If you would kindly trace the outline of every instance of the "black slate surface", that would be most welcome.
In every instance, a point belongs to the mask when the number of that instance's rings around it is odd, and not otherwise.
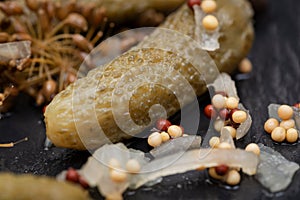
[[[249,56],[253,63],[254,69],[247,80],[237,80],[238,91],[242,102],[250,111],[253,118],[253,125],[248,136],[238,143],[237,147],[243,147],[250,142],[261,142],[273,148],[290,160],[300,164],[300,144],[289,145],[275,144],[263,130],[263,124],[267,117],[267,107],[270,103],[293,104],[300,101],[300,68],[299,64],[300,48],[300,0],[273,0],[269,2],[267,12],[257,17],[255,22],[256,38],[253,48]],[[8,149],[0,148],[0,171],[9,171],[17,173],[33,173],[33,174],[54,176],[61,171],[71,166],[78,169],[86,160],[90,153],[58,148],[53,148],[48,151],[43,150],[43,146],[45,135],[44,125],[40,108],[36,108],[28,97],[23,95],[18,101],[17,105],[11,116],[0,119],[0,143],[14,141],[29,136],[29,141]],[[300,170],[294,177],[291,185],[283,192],[272,194],[262,188],[258,182],[252,177],[244,176],[239,187],[229,189],[219,184],[208,181],[206,172],[191,172],[164,178],[163,182],[153,187],[143,187],[136,191],[128,191],[123,195],[127,199],[298,199],[300,195]],[[200,99],[200,103],[204,105],[209,101],[208,96]],[[92,190],[92,197],[101,199],[98,193]]]

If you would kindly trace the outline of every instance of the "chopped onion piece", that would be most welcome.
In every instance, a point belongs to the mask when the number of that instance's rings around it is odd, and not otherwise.
[[[115,182],[110,178],[109,171],[106,171],[98,182],[97,185],[97,187],[101,194],[107,198],[105,199],[122,199],[122,193],[128,188],[129,184],[129,182],[127,181],[125,181],[121,183],[117,183]],[[130,175],[128,174],[127,180],[131,180],[130,179]]]
[[[205,136],[203,139],[202,146],[202,148],[210,148],[209,142],[212,137],[217,136],[215,137],[220,137],[220,133],[216,131],[213,127],[213,120],[211,120],[209,127]]]
[[[29,41],[22,41],[18,42],[12,42],[0,44],[0,60],[3,62],[7,62],[11,60],[11,59],[20,60],[25,58],[29,58],[31,54],[31,46],[30,48],[31,42]]]
[[[130,188],[137,188],[141,186],[150,181],[152,181],[164,176],[180,173],[182,173],[200,168],[205,168],[214,167],[219,165],[224,164],[230,167],[241,168],[243,172],[249,175],[254,175],[259,161],[258,156],[251,152],[247,152],[243,150],[239,149],[199,149],[195,150],[191,150],[184,152],[178,152],[172,155],[156,159],[155,159],[144,166],[141,171],[146,173],[143,173],[136,175],[136,181],[131,183]],[[158,166],[166,166],[163,168],[158,168]]]
[[[258,166],[257,173],[255,176],[260,183],[265,187],[269,189],[272,192],[277,192],[283,190],[288,187],[292,180],[293,176],[298,169],[299,169],[299,165],[296,163],[289,161],[282,156],[282,155],[271,148],[267,147],[262,144],[259,144],[260,150],[261,150],[260,157],[260,161]]]
[[[180,151],[184,151],[193,149],[200,148],[201,142],[201,136],[196,136],[188,135],[190,136],[175,138],[177,139],[172,139],[166,142],[150,151],[151,155],[155,158],[161,157],[173,154]]]
[[[238,107],[240,109],[246,112],[247,114],[247,118],[245,122],[241,123],[239,127],[237,128],[236,139],[238,140],[245,136],[249,130],[252,124],[252,118],[249,112],[243,105],[243,104],[240,103]]]
[[[105,145],[94,152],[93,156],[89,158],[87,163],[84,165],[80,171],[80,173],[86,180],[90,186],[97,186],[101,194],[108,198],[120,197],[122,194],[128,187],[133,176],[128,173],[126,181],[119,183],[114,182],[110,177],[109,169],[109,163],[112,158],[118,160],[120,164],[120,168],[116,169],[122,171],[126,173],[126,164],[128,160],[133,159],[137,160],[141,166],[145,165],[149,160],[143,152],[137,150],[129,149],[122,143],[119,143],[114,145]]]
[[[281,119],[279,117],[277,112],[279,107],[281,106],[278,104],[270,104],[268,107],[268,113],[270,118],[274,118],[280,121]]]
[[[229,130],[223,127],[221,131],[220,138],[220,142],[225,142],[229,144],[230,144],[230,146],[234,149],[235,149],[235,145],[233,139]]]
[[[196,28],[195,29],[195,38],[197,42],[199,42],[200,45],[203,50],[212,51],[214,51],[220,48],[220,45],[218,40],[220,36],[219,27],[215,30],[213,31],[208,31],[204,28],[202,24],[202,20],[206,15],[200,7],[201,6],[196,5],[192,8],[194,9],[195,17]]]
[[[213,83],[209,85],[209,86],[214,88],[216,92],[217,91],[223,91],[230,97],[234,97],[238,99],[239,101],[239,98],[237,94],[237,90],[235,84],[235,83],[227,73],[221,73]]]
[[[93,157],[89,157],[87,163],[81,168],[80,173],[81,174],[83,175],[85,179],[91,187],[93,187],[97,186],[98,181],[103,175],[104,171],[106,171],[105,166],[103,165]]]
[[[294,118],[297,129],[300,130],[300,109],[298,108],[293,107],[294,114]]]

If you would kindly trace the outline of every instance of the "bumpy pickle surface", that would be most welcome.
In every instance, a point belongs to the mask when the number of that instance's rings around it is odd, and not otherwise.
[[[39,177],[31,175],[15,175],[7,173],[2,173],[0,176],[0,190],[1,188],[0,199],[3,200],[10,200],[14,199],[25,200],[37,200],[41,199],[46,200],[64,200],[68,199],[77,200],[86,200],[90,199],[87,191],[83,190],[80,186],[76,186],[70,183],[57,181],[54,179],[46,177]]]
[[[200,95],[206,91],[206,84],[214,80],[219,73],[212,69],[215,65],[222,72],[233,72],[237,65],[246,55],[251,47],[254,35],[252,24],[252,10],[248,2],[244,0],[217,0],[218,8],[216,15],[220,23],[220,48],[213,52],[206,52],[198,48],[193,41],[195,37],[195,21],[193,11],[184,5],[177,11],[169,16],[159,29],[155,31],[137,46],[102,67],[90,71],[87,77],[80,79],[56,96],[46,109],[45,116],[47,135],[56,146],[79,149],[92,149],[109,142],[116,142],[127,139],[141,131],[141,126],[149,125],[150,120],[149,111],[152,106],[158,103],[163,106],[169,116],[175,113],[183,106],[192,101],[193,93]],[[193,90],[184,86],[181,76],[186,80]],[[140,126],[134,126],[125,117],[130,117],[133,122]],[[127,131],[123,131],[119,126],[120,120]],[[181,103],[176,97],[181,94]],[[139,85],[137,80],[142,80],[143,84]],[[116,112],[120,119],[116,120]],[[212,57],[214,63],[210,62]],[[113,110],[117,107],[119,111]],[[128,106],[128,111],[124,107]]]

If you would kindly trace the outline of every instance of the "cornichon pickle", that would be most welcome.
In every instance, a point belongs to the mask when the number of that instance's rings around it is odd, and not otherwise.
[[[10,200],[14,199],[23,200],[41,200],[39,199],[48,200],[64,200],[68,199],[77,200],[86,200],[90,199],[87,191],[83,190],[80,186],[76,186],[70,183],[57,181],[54,179],[46,177],[39,177],[31,175],[15,175],[7,173],[2,173],[0,176],[0,200]]]
[[[109,142],[116,142],[129,138],[142,130],[151,120],[150,113],[153,105],[160,104],[165,110],[169,117],[185,105],[192,101],[193,93],[200,95],[206,91],[206,83],[210,82],[217,77],[218,71],[213,70],[213,65],[223,72],[232,72],[240,61],[245,57],[249,50],[253,41],[252,10],[248,2],[244,0],[216,0],[219,9],[214,14],[219,20],[219,38],[220,48],[212,52],[207,52],[200,49],[194,41],[196,25],[194,13],[186,4],[169,16],[161,26],[148,37],[135,47],[104,66],[90,71],[87,77],[80,79],[65,90],[57,95],[47,108],[45,114],[47,136],[56,146],[80,149],[92,149]],[[211,57],[216,65],[211,63]]]

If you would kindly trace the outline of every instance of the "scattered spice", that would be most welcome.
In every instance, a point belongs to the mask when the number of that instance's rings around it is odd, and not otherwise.
[[[242,123],[246,121],[247,117],[247,113],[245,111],[239,110],[237,111],[232,114],[232,120],[236,123]]]
[[[71,167],[66,171],[65,177],[65,181],[66,180],[73,183],[78,184],[79,184],[85,189],[89,188],[89,184],[87,182],[77,171],[77,170]]]
[[[295,128],[300,128],[296,126],[297,115],[295,113],[295,120],[294,118],[293,120],[294,114],[294,112],[298,112],[297,111],[294,105],[294,108],[288,105],[279,105],[271,104],[268,109],[269,109],[269,114],[270,118],[265,122],[264,127],[264,128],[267,133],[271,133],[271,139],[275,141],[280,143],[286,140],[286,141],[290,143],[294,143],[298,141],[299,135],[299,131]],[[297,124],[297,126],[299,126],[299,124]]]
[[[287,130],[291,128],[295,128],[295,120],[291,119],[287,119],[289,120],[285,120],[281,121],[279,126],[282,127]]]
[[[229,171],[226,177],[226,183],[230,185],[236,185],[240,183],[241,177],[238,171],[233,169]]]
[[[292,118],[293,114],[293,110],[290,106],[286,105],[281,105],[278,109],[278,116],[283,120],[288,120]]]
[[[26,138],[19,140],[15,142],[8,143],[0,144],[0,148],[3,147],[4,148],[8,148],[13,147],[18,144],[25,141],[28,141],[28,137],[24,137]]]
[[[206,117],[212,119],[216,117],[217,116],[216,111],[213,106],[213,105],[210,104],[208,105],[204,108],[204,113]]]
[[[220,165],[216,167],[215,168],[216,173],[220,176],[223,176],[228,172],[229,168],[227,165]]]
[[[226,105],[226,100],[223,95],[219,94],[215,94],[217,95],[214,95],[211,101],[213,106],[217,109],[221,109],[225,107]]]
[[[239,100],[237,98],[233,97],[228,97],[226,100],[226,106],[227,108],[232,110],[233,109],[237,109],[238,108]]]
[[[242,73],[249,73],[251,72],[253,67],[252,68],[252,64],[251,62],[248,58],[244,58],[240,63],[238,67],[238,70]]]
[[[112,181],[116,182],[117,183],[121,183],[126,181],[127,179],[127,174],[124,172],[120,170],[116,169],[112,169],[111,171],[110,169],[110,174],[109,174]]]
[[[223,177],[217,174],[216,171],[215,167],[212,167],[208,169],[208,172],[210,176],[211,177],[218,180],[221,180]]]
[[[279,124],[278,120],[274,118],[271,118],[267,120],[264,125],[264,128],[267,133],[271,133],[275,128],[279,126]]]
[[[208,15],[204,17],[202,21],[202,24],[205,29],[209,31],[213,31],[217,29],[219,25],[219,21],[218,20],[215,16],[211,15]]]
[[[176,138],[181,137],[183,133],[181,127],[176,125],[171,125],[168,129],[168,133],[171,137],[172,138]]]
[[[204,109],[204,112],[205,116],[211,119],[215,120],[214,123],[214,129],[218,132],[220,132],[223,127],[226,126],[226,127],[231,134],[232,138],[236,138],[237,132],[237,130],[241,124],[248,120],[249,115],[246,111],[245,112],[243,107],[241,105],[241,109],[239,109],[239,100],[237,97],[233,96],[228,96],[226,92],[222,91],[217,91],[213,97],[212,98],[212,104],[207,105]]]
[[[170,121],[166,119],[159,119],[156,123],[156,128],[152,129],[156,132],[153,132],[148,138],[148,144],[153,147],[157,147],[166,142],[170,140],[170,139],[174,139],[185,136],[189,136],[185,134],[184,133],[184,128],[181,126],[176,125],[172,125]]]
[[[71,182],[76,183],[79,181],[79,175],[77,171],[73,168],[70,167],[67,171],[66,176],[66,180]]]
[[[271,136],[271,137],[274,141],[279,142],[283,142],[285,140],[286,134],[286,130],[284,128],[280,127],[277,127],[272,131]]]
[[[286,134],[286,138],[287,142],[292,143],[296,142],[298,140],[299,136],[299,135],[298,131],[294,128],[291,128],[287,130]]]
[[[215,0],[203,0],[201,4],[201,9],[206,13],[210,13],[215,12],[217,8],[217,4]]]
[[[148,144],[153,147],[156,147],[162,144],[162,138],[159,132],[155,132],[151,134],[148,138]]]
[[[161,132],[162,141],[165,142],[169,141],[170,139],[170,135],[166,132]]]
[[[260,150],[259,146],[255,143],[251,143],[247,145],[245,149],[247,151],[249,151],[255,153],[256,155],[260,155]]]
[[[228,120],[230,116],[229,114],[230,114],[228,110],[229,109],[224,108],[220,110],[219,113],[219,117],[223,120]]]
[[[156,128],[159,130],[163,131],[167,131],[170,126],[172,125],[170,121],[166,119],[159,119],[156,123]]]

